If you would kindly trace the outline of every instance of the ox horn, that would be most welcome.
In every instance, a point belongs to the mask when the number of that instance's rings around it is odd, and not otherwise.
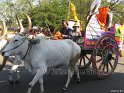
[[[5,21],[3,21],[3,34],[0,38],[0,40],[4,38],[7,33],[7,29]]]
[[[32,27],[32,23],[30,17],[27,15],[29,14],[23,13],[26,17],[28,21],[28,24],[27,31],[30,31]]]
[[[20,28],[20,33],[24,32],[24,28],[21,22],[20,21],[19,17],[16,15],[16,17],[18,24]]]
[[[2,71],[8,59],[8,57],[4,57],[3,60],[2,66],[1,64],[0,66],[0,71]]]

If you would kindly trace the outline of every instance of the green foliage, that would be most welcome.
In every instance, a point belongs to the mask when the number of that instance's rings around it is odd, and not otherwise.
[[[81,19],[82,22],[82,26],[84,30],[86,22],[86,17],[88,12],[90,8],[90,6],[93,0],[71,0],[72,2],[73,3],[74,3],[76,9],[77,15],[80,21]]]
[[[58,30],[60,26],[61,25],[59,25],[62,19],[65,19],[67,10],[67,3],[63,0],[50,0],[52,1],[47,3],[45,2],[46,3],[41,3],[40,6],[35,7],[35,8],[30,11],[30,15],[32,20],[33,25],[44,27],[48,27],[52,30]]]
[[[101,6],[99,7],[109,6],[110,10],[111,11],[112,11],[114,15],[113,20],[113,24],[116,23],[122,23],[122,20],[124,20],[124,2],[120,1],[121,2],[106,2],[106,0],[102,0]],[[82,27],[83,25],[83,30],[84,30],[86,22],[86,17],[91,5],[91,3],[95,0],[70,0],[75,4],[78,17],[83,23],[83,24]]]
[[[30,10],[30,6],[28,2],[28,0],[6,0],[2,2],[0,2],[0,11],[1,9],[0,14],[0,18],[6,20],[8,27],[10,27],[14,25],[15,25],[16,21],[15,15],[23,12],[28,12]]]
[[[15,25],[16,23],[15,15],[18,14],[23,21],[25,27],[27,23],[27,21],[22,13],[23,12],[24,12],[28,13],[31,18],[34,27],[35,26],[48,27],[52,30],[59,30],[61,26],[61,20],[67,18],[68,8],[68,0],[5,0],[4,2],[0,2],[0,18],[5,19],[10,26]],[[95,0],[69,0],[73,2],[76,8],[76,10],[78,17],[83,23],[82,26],[84,30],[86,22],[86,17],[89,10],[91,3]],[[114,14],[113,23],[121,23],[124,18],[124,3],[122,3],[122,1],[117,3],[109,2],[105,2],[108,0],[102,0],[102,4],[101,7],[106,6],[110,6],[110,10],[112,10]],[[38,1],[36,5],[36,3],[33,3],[37,1]]]
[[[114,17],[114,23],[120,23],[121,24],[124,19],[124,2],[120,2],[113,7]]]

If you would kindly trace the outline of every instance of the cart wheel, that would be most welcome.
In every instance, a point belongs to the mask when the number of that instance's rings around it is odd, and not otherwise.
[[[79,69],[84,69],[90,66],[91,62],[90,60],[91,58],[91,54],[88,54],[84,51],[82,51],[79,59]]]
[[[98,76],[98,77],[103,78],[109,77],[115,69],[117,65],[118,62],[119,52],[118,46],[116,41],[115,38],[109,35],[104,35],[104,36],[100,38],[96,44],[96,46],[94,48],[92,56],[92,63],[94,70]]]

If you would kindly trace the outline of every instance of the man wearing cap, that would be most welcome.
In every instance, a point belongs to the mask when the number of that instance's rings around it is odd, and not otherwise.
[[[82,36],[80,30],[80,23],[78,22],[76,22],[73,27],[74,31],[73,29],[72,36]]]
[[[78,42],[76,41],[80,38],[79,37],[83,36],[82,35],[80,31],[80,23],[78,22],[76,22],[73,27],[73,31],[71,35],[72,35],[72,37],[73,41]]]

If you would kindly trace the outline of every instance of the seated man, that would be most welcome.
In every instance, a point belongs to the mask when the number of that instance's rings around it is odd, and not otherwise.
[[[73,41],[77,42],[78,41],[81,36],[82,38],[82,34],[80,30],[80,23],[78,22],[76,22],[73,27],[73,31],[71,35],[72,35],[72,37]]]
[[[60,30],[60,34],[61,33],[63,38],[66,39],[67,39],[71,36],[72,32],[72,29],[68,27],[68,22],[66,20],[62,20],[62,29]]]
[[[74,31],[73,29],[72,36],[82,36],[81,32],[80,31],[80,23],[76,22],[73,27]]]

